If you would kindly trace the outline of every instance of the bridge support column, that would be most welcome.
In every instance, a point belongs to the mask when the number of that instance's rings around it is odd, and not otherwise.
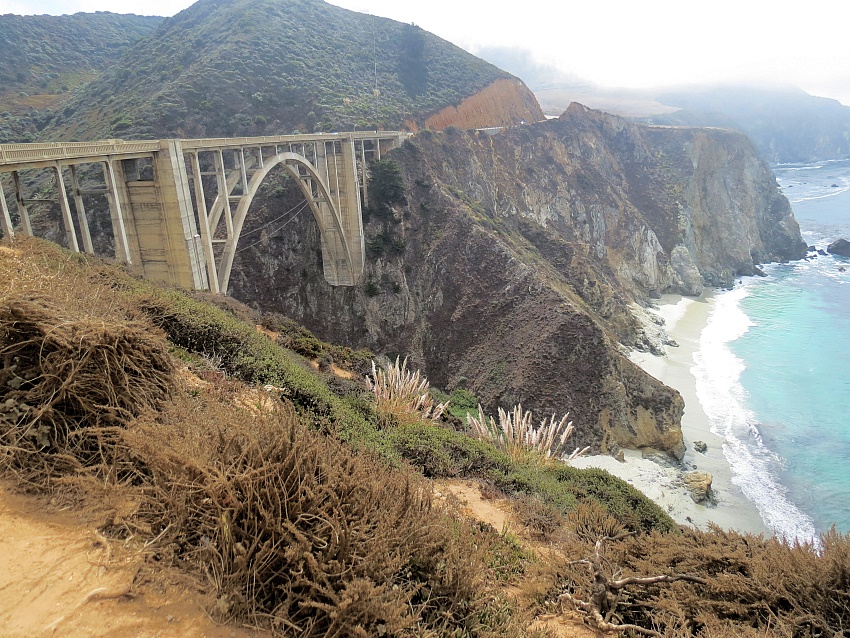
[[[0,222],[1,220],[5,239],[13,238],[15,234],[9,210],[7,204],[5,194],[3,190],[2,181],[0,181]]]
[[[128,264],[133,264],[128,240],[126,227],[115,174],[115,169],[110,161],[104,161],[102,166],[106,188],[106,195],[109,205],[115,245],[115,255],[117,260],[122,261]]]
[[[345,236],[344,240],[350,248],[354,280],[352,284],[358,283],[362,275],[365,263],[365,238],[363,230],[359,178],[357,168],[355,144],[353,140],[341,140],[341,154],[335,155],[339,193],[338,198],[340,215]]]
[[[362,201],[364,205],[368,205],[368,188],[367,165],[365,153],[365,140],[360,140],[360,184],[362,192]]]
[[[195,195],[201,239],[206,260],[209,289],[214,293],[220,293],[217,269],[212,241],[212,233],[210,227],[208,210],[203,185],[198,152],[188,153],[192,169]]]
[[[181,288],[204,290],[209,289],[202,241],[197,231],[183,152],[179,140],[161,140],[159,151],[153,154],[153,180],[126,180],[123,170],[120,171],[123,190],[127,201],[129,232],[138,246],[139,262],[146,278]]]
[[[76,168],[74,164],[69,165],[71,176],[71,184],[79,226],[85,253],[94,254],[94,250],[87,218]]]
[[[17,207],[21,223],[22,234],[26,236],[33,236],[33,232],[27,207],[24,203],[23,196],[21,189],[20,178],[18,172],[14,171],[12,173],[14,185],[16,192],[16,199]]]
[[[75,252],[80,252],[75,230],[73,220],[62,174],[62,168],[57,164],[54,168],[54,172],[60,207],[68,245],[67,247]]]

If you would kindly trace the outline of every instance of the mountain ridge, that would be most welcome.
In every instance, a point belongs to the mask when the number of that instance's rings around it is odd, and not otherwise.
[[[478,93],[497,81],[514,77],[418,27],[342,9],[319,0],[202,0],[163,22],[145,43],[125,55],[72,102],[73,114],[56,118],[45,132],[46,136],[77,139],[118,136],[132,138],[236,136],[343,130],[372,127],[400,130],[409,120],[415,129],[425,126],[425,119]],[[543,118],[542,112],[525,86],[518,82],[514,87],[519,107],[513,114],[498,114],[490,124],[501,125]],[[463,125],[462,118],[453,123]]]

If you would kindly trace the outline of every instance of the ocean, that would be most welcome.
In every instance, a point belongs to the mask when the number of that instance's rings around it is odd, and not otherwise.
[[[817,542],[818,534],[834,526],[842,533],[850,532],[850,259],[829,255],[787,264],[766,265],[767,277],[745,277],[732,290],[718,293],[707,325],[700,337],[700,348],[694,358],[697,395],[710,420],[713,432],[724,438],[724,453],[732,468],[734,483],[755,503],[766,525],[782,538]],[[805,165],[782,165],[773,167],[777,180],[791,204],[806,244],[822,248],[841,236],[850,240],[850,161],[836,161]]]

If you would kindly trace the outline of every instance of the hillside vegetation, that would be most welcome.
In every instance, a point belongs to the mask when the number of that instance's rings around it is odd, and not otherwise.
[[[0,16],[0,118],[0,142],[32,142],[38,133],[79,89],[116,61],[138,41],[153,31],[164,18],[100,12],[58,16],[43,15],[23,16],[8,14]]]
[[[47,136],[79,139],[114,136],[137,138],[254,135],[344,130],[360,127],[400,129],[407,120],[413,127],[446,107],[459,105],[463,99],[510,75],[418,27],[339,8],[319,0],[202,0],[162,23],[149,40],[135,48],[97,79],[50,125]],[[520,84],[530,99],[530,110],[518,117],[532,120],[543,116],[530,93]]]
[[[823,538],[823,551],[727,532],[682,531],[639,492],[604,472],[577,470],[530,453],[514,460],[452,426],[411,412],[383,418],[362,385],[319,372],[228,311],[133,278],[114,268],[33,239],[0,246],[0,473],[24,489],[53,494],[55,503],[75,503],[103,513],[102,533],[146,549],[149,565],[182,569],[205,594],[213,617],[261,626],[286,636],[547,636],[547,619],[578,616],[607,633],[630,627],[636,634],[682,636],[817,636],[838,635],[850,619],[847,602],[850,567],[850,539],[832,533]],[[512,496],[514,513],[550,545],[543,562],[511,536],[467,518],[435,492],[426,477],[451,475],[484,478],[492,495]],[[323,347],[302,330],[301,342]]]

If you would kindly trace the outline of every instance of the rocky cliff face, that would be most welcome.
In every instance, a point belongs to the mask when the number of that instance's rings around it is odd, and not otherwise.
[[[490,409],[520,402],[540,415],[570,411],[578,430],[574,443],[609,451],[618,446],[658,448],[681,455],[682,397],[628,362],[617,343],[645,347],[647,340],[628,306],[662,290],[694,293],[706,283],[730,283],[735,275],[752,272],[755,261],[799,257],[802,246],[794,220],[772,177],[744,136],[723,132],[643,127],[574,105],[560,120],[514,128],[494,136],[450,130],[443,134],[422,133],[390,156],[401,165],[407,192],[406,203],[395,207],[393,220],[371,218],[366,228],[371,255],[362,287],[330,289],[322,280],[317,230],[307,215],[287,226],[285,235],[275,234],[275,225],[259,232],[260,244],[239,253],[230,291],[239,299],[290,315],[324,337],[385,352],[408,354],[438,388],[466,386]],[[295,202],[284,196],[256,201],[256,215],[245,231],[258,230]]]

